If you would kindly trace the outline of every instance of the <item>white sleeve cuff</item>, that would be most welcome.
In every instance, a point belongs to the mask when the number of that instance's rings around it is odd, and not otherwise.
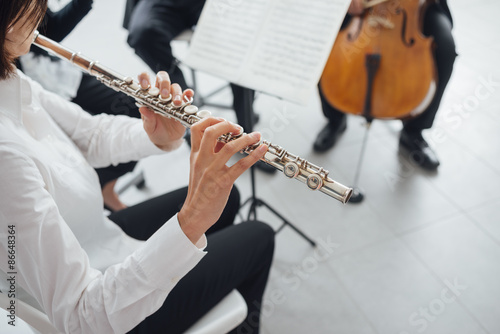
[[[207,243],[205,235],[194,245],[187,237],[182,230],[180,226],[176,214],[147,240],[141,248],[136,251],[137,256],[142,270],[146,275],[151,283],[156,287],[163,290],[170,290],[184,276],[203,258],[206,253],[204,249]]]

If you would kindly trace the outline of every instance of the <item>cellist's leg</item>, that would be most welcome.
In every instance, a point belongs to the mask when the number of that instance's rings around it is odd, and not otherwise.
[[[434,98],[426,110],[418,117],[409,121],[404,122],[403,130],[400,139],[400,146],[410,153],[410,157],[413,162],[424,169],[431,170],[435,170],[439,165],[439,161],[436,155],[422,136],[422,130],[431,128],[433,123],[446,87],[451,76],[456,55],[454,40],[451,33],[452,25],[450,20],[443,11],[441,11],[437,5],[433,5],[428,9],[424,19],[424,34],[433,37],[436,45],[435,52],[435,59],[438,75],[437,89]]]
[[[325,98],[322,92],[321,88],[318,84],[318,89],[321,102],[322,108],[323,113],[328,120],[328,122],[318,135],[314,143],[313,147],[316,152],[323,152],[333,147],[340,134],[344,132],[346,128],[347,124],[347,118],[346,114],[338,110],[330,105]]]
[[[436,93],[429,107],[418,117],[405,123],[404,127],[409,130],[418,131],[431,128],[436,114],[439,108],[440,102],[452,73],[455,59],[457,55],[454,40],[452,34],[452,26],[450,20],[445,13],[441,11],[437,5],[433,5],[428,10],[424,19],[424,35],[433,37],[435,42],[435,59],[438,75],[438,83]]]

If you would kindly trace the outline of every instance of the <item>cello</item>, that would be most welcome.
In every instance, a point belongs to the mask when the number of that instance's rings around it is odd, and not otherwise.
[[[374,119],[407,119],[417,116],[425,110],[434,97],[437,85],[437,74],[433,54],[433,39],[423,35],[422,28],[425,9],[436,0],[364,0],[365,12],[360,16],[352,17],[346,28],[339,32],[320,80],[320,87],[327,101],[335,108],[345,113],[364,116],[369,122]]]

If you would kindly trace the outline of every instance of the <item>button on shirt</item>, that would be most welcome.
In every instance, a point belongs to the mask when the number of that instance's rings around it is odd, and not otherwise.
[[[16,294],[19,299],[26,293],[35,300],[59,330],[69,333],[123,333],[132,329],[143,319],[158,309],[178,280],[193,268],[205,254],[206,241],[205,236],[194,246],[184,234],[175,215],[146,242],[131,239],[102,213],[103,201],[97,176],[93,168],[137,160],[149,155],[163,153],[149,140],[140,120],[119,116],[104,115],[91,116],[79,107],[47,91],[19,71],[13,77],[0,82],[0,290],[8,291],[7,272],[16,272]],[[10,268],[6,260],[9,254],[8,237],[15,230],[15,264]],[[171,144],[170,150],[177,148],[183,140]]]

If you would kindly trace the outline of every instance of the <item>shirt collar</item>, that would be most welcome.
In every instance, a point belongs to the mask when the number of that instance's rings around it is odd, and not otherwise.
[[[22,113],[23,107],[30,105],[32,100],[31,95],[31,87],[25,75],[21,71],[17,70],[10,78],[0,81],[0,113],[4,114],[22,123]]]

